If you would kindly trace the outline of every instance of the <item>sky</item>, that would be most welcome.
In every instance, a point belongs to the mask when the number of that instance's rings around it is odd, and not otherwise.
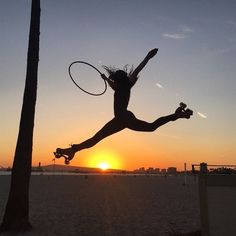
[[[97,167],[105,162],[110,167],[131,170],[141,167],[165,168],[173,165],[181,170],[186,162],[189,169],[193,163],[207,162],[209,164],[236,164],[236,112],[235,107],[236,91],[236,2],[232,0],[143,0],[41,0],[40,55],[38,78],[38,89],[34,132],[33,165],[45,165],[53,163],[53,152],[58,147],[64,148],[83,141],[91,137],[107,122],[113,118],[113,91],[109,88],[104,95],[97,97],[88,95],[79,90],[70,80],[68,73],[68,67],[73,61],[80,60],[91,63],[104,73],[103,65],[121,67],[127,64],[137,66],[144,58],[150,49],[159,48],[158,53],[141,72],[139,80],[133,88],[128,109],[140,119],[152,122],[159,117],[173,113],[181,101],[185,103],[195,112],[190,120],[183,119],[169,123],[150,133],[136,132],[127,129],[105,139],[92,148],[78,152],[70,165]],[[0,111],[0,166],[8,167],[12,165],[18,132],[25,78],[31,4],[31,0],[0,0]],[[73,73],[84,88],[92,92],[100,92],[104,85],[96,71],[74,66]],[[63,159],[57,159],[56,164],[63,164]]]

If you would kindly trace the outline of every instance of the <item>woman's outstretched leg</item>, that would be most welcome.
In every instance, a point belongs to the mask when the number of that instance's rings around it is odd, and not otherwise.
[[[100,130],[92,137],[85,141],[79,144],[74,144],[73,147],[76,151],[79,151],[85,149],[90,148],[97,144],[98,142],[107,137],[124,129],[125,127],[123,123],[119,120],[115,118],[110,121]]]
[[[55,153],[54,153],[57,158],[60,158],[61,156],[65,157],[65,160],[66,164],[69,164],[69,161],[74,158],[75,153],[81,150],[92,147],[98,143],[98,142],[107,137],[124,129],[125,127],[123,123],[120,119],[114,118],[106,124],[102,129],[97,132],[94,136],[79,144],[74,144],[69,148],[61,149],[63,148],[57,148]]]

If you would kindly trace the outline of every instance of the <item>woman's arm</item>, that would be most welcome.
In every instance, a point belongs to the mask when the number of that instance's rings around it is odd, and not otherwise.
[[[137,81],[139,72],[145,67],[149,60],[155,56],[157,54],[158,48],[155,48],[148,52],[147,56],[144,59],[132,73],[130,76],[130,80],[133,84]]]

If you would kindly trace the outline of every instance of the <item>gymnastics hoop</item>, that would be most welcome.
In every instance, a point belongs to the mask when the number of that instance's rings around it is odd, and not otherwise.
[[[94,96],[99,96],[103,95],[106,91],[107,89],[107,85],[106,81],[102,78],[104,80],[105,88],[104,86],[104,91],[103,91],[100,93],[92,93],[87,91],[78,85],[73,78],[72,74],[71,73],[71,67],[75,64],[84,64],[89,66],[96,70],[101,76],[103,74],[94,66],[86,62],[82,61],[75,61],[70,64],[68,69],[69,75],[72,81],[79,89],[88,94]]]

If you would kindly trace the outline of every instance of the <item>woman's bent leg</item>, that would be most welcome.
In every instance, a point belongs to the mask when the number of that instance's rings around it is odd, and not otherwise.
[[[134,130],[139,131],[143,131],[150,132],[154,131],[161,126],[171,121],[174,121],[181,118],[188,119],[193,115],[193,111],[189,109],[184,109],[186,108],[186,104],[180,103],[180,105],[173,114],[161,117],[157,119],[153,122],[151,123],[137,119],[132,112],[127,112],[126,121],[126,126],[131,129]]]
[[[147,132],[152,132],[154,131],[161,126],[171,121],[173,121],[177,119],[175,114],[173,114],[166,116],[161,117],[157,119],[153,122],[149,122],[143,121],[138,119],[132,114],[127,121],[127,128],[131,129],[131,130]]]

